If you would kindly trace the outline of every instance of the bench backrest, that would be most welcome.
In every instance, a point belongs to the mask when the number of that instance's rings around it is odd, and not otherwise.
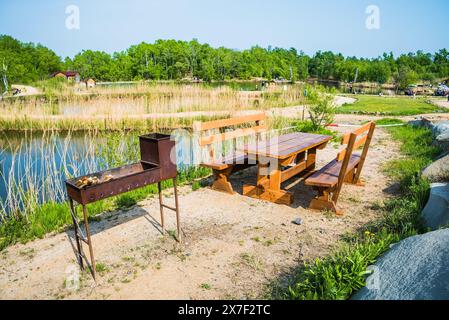
[[[336,189],[333,194],[334,200],[338,199],[339,193],[343,184],[345,177],[347,168],[351,158],[353,151],[357,149],[363,145],[363,148],[357,168],[356,172],[353,178],[354,183],[358,181],[368,152],[369,146],[371,142],[375,127],[375,122],[370,122],[351,132],[344,135],[342,139],[342,144],[347,146],[344,150],[340,151],[337,156],[337,161],[342,161],[342,163],[339,175],[338,182]]]
[[[209,151],[209,155],[213,158],[219,153],[221,155],[222,151],[215,150],[214,144],[223,142],[229,140],[235,140],[238,138],[253,135],[260,136],[260,134],[267,131],[267,127],[265,121],[267,116],[263,113],[257,114],[204,122],[195,121],[193,125],[193,131],[198,135],[200,147],[207,147]]]

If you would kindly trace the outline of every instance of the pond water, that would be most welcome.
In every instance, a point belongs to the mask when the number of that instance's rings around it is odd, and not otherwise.
[[[68,178],[79,176],[118,166],[125,164],[139,161],[138,133],[124,133],[94,134],[90,132],[62,133],[0,133],[0,212],[9,212],[22,209],[25,202],[29,201],[30,196],[34,197],[40,203],[51,201],[59,202],[66,199],[66,194],[64,181]],[[182,169],[192,163],[193,152],[190,148],[191,140],[181,135],[177,138],[176,151],[178,168]]]
[[[101,138],[92,139],[84,134],[73,134],[69,136],[65,134],[49,134],[36,133],[32,134],[14,133],[0,133],[0,210],[9,211],[20,206],[26,196],[22,191],[33,190],[40,202],[52,200],[59,201],[65,196],[64,185],[63,183],[68,176],[75,176],[98,170],[103,162],[96,154],[94,146],[103,143]]]

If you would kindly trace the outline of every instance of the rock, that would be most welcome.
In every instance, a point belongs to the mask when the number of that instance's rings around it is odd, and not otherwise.
[[[422,216],[424,221],[424,225],[434,230],[443,227],[447,227],[449,223],[449,183],[435,183],[431,185],[430,196],[427,204],[422,212]]]
[[[302,225],[302,219],[299,217],[297,218],[291,222],[297,225]]]
[[[438,159],[432,163],[422,171],[422,176],[426,178],[431,182],[449,182],[449,151],[436,158]]]
[[[410,125],[414,126],[418,126],[428,128],[432,131],[434,138],[434,144],[441,148],[445,150],[449,149],[449,121],[441,121],[434,123],[424,118],[420,118],[409,122]]]
[[[442,121],[435,124],[433,124],[433,133],[437,136],[441,135],[445,133],[449,134],[449,121]]]
[[[376,264],[370,268],[374,272],[367,281],[371,285],[360,290],[351,298],[355,300],[445,300],[449,299],[449,248],[449,229],[443,229],[422,235],[411,237],[400,242],[380,258]]]

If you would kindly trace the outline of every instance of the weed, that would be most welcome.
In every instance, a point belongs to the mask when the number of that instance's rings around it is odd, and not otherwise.
[[[109,267],[105,264],[101,262],[97,262],[96,264],[96,268],[95,268],[97,272],[102,273],[106,273],[110,271]]]
[[[206,283],[202,283],[200,286],[200,288],[207,290],[213,289],[212,288],[212,286],[210,284]]]

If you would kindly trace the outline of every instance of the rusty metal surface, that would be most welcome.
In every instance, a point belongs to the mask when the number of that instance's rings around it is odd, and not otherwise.
[[[87,204],[152,184],[158,183],[159,202],[160,206],[162,232],[164,233],[164,215],[163,208],[171,209],[176,212],[178,241],[181,241],[181,233],[177,187],[176,181],[177,171],[175,155],[175,142],[170,140],[170,136],[157,133],[151,134],[139,137],[141,152],[141,161],[136,163],[67,180],[66,185],[75,232],[77,248],[77,258],[82,269],[84,268],[81,241],[84,241],[89,246],[90,262],[89,266],[95,280],[96,274],[96,268],[94,255],[87,214]],[[161,180],[173,179],[173,184],[175,195],[175,207],[171,207],[164,204],[162,200],[161,187]],[[87,238],[84,237],[78,223],[76,209],[73,200],[82,205],[84,222]],[[91,178],[90,184],[80,183],[76,183],[86,178]]]
[[[66,184],[68,196],[77,202],[84,205],[152,184],[168,179],[177,177],[177,170],[175,156],[175,141],[170,141],[170,135],[155,133],[146,135],[140,136],[139,140],[141,155],[141,161],[136,163],[67,180]],[[77,186],[77,181],[87,178],[96,177],[98,182],[92,185],[81,187]],[[107,181],[108,177],[112,180]]]
[[[158,165],[161,169],[161,179],[164,180],[176,177],[177,171],[175,153],[175,141],[170,140],[170,135],[168,135],[157,133],[145,135],[139,137],[140,148],[141,154],[141,160],[146,163]]]
[[[88,175],[90,177],[94,176],[98,178],[100,183],[91,186],[79,187],[76,184],[77,181],[85,177],[85,176],[75,178],[66,181],[67,190],[69,197],[81,204],[86,204],[104,199],[116,195],[149,185],[160,181],[161,171],[160,173],[160,168],[155,165],[141,162]],[[110,175],[114,178],[106,182],[101,182],[105,176]]]

